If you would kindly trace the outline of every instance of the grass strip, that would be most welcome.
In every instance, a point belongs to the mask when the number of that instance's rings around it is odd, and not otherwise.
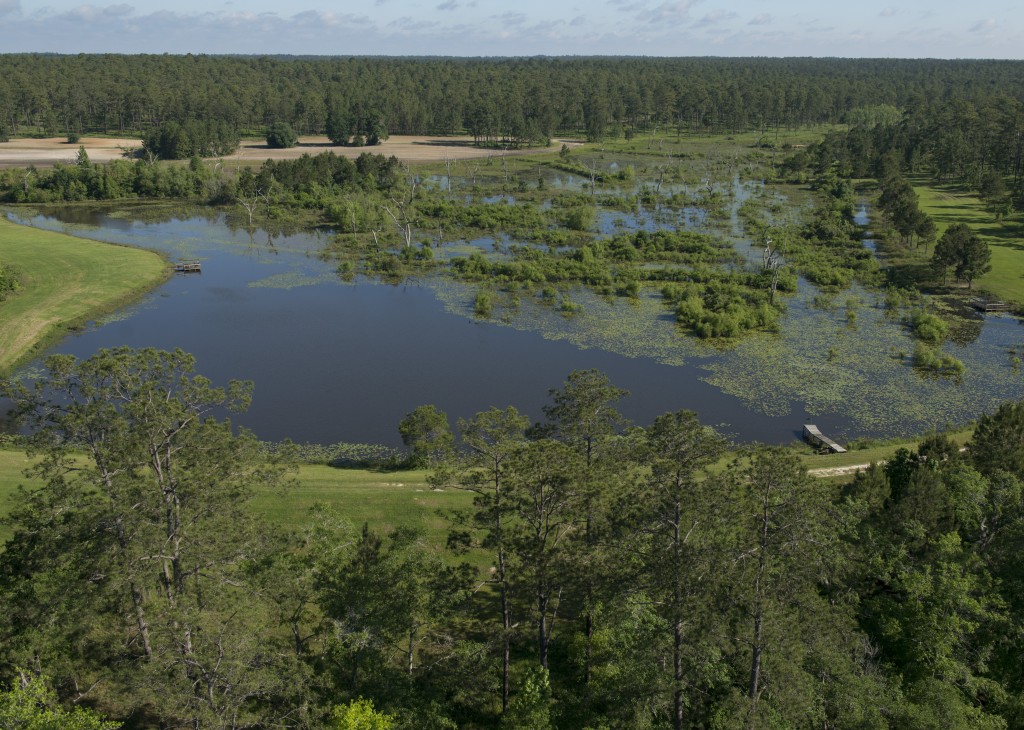
[[[1024,305],[1024,225],[1019,214],[997,220],[974,193],[958,185],[929,182],[923,179],[914,179],[914,189],[918,195],[920,209],[934,219],[940,237],[951,224],[965,223],[989,245],[992,254],[990,271],[975,281],[974,288],[989,292],[1004,301]]]
[[[0,260],[17,270],[21,287],[0,305],[0,374],[7,373],[62,337],[70,330],[83,326],[87,322],[136,300],[166,279],[171,270],[157,253],[134,248],[73,237],[65,234],[31,228],[0,219]]]

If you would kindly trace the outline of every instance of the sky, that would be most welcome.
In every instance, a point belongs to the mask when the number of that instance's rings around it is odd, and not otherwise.
[[[370,0],[339,2],[317,0],[179,0],[172,6],[150,0],[88,4],[73,0],[0,0],[0,52],[274,54],[435,56],[633,55],[654,56],[807,56],[913,58],[1024,58],[1024,0],[645,0]]]

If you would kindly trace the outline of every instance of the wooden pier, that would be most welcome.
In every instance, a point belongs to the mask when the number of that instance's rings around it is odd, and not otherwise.
[[[987,312],[994,312],[1009,311],[1010,307],[1007,303],[997,301],[993,301],[981,298],[974,298],[970,300],[971,306],[978,311]]]
[[[803,427],[803,436],[804,440],[823,451],[831,453],[846,453],[846,449],[834,441],[822,434],[816,425],[805,424]]]
[[[188,273],[201,273],[201,263],[197,260],[192,260],[190,261],[186,261],[176,262],[174,265],[175,272]]]

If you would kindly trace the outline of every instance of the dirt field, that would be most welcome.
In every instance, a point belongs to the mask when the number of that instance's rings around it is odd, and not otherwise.
[[[286,149],[269,149],[263,140],[244,140],[237,152],[226,158],[255,164],[267,159],[293,159],[307,153],[313,155],[329,150],[336,154],[354,158],[367,151],[396,157],[405,162],[426,162],[443,160],[447,157],[454,159],[467,159],[508,154],[528,154],[558,149],[564,140],[555,140],[549,149],[537,148],[506,151],[474,148],[470,137],[393,136],[380,145],[373,147],[353,148],[332,146],[326,137],[302,137],[297,147]],[[141,140],[126,138],[119,139],[83,137],[78,144],[68,144],[65,138],[31,139],[16,139],[0,144],[0,168],[36,166],[47,167],[57,162],[74,163],[80,143],[84,146],[92,162],[102,162],[121,158],[124,151],[141,147]],[[568,141],[569,146],[576,146],[577,142]]]

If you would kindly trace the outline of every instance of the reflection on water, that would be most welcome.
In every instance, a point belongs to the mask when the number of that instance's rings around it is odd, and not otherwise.
[[[14,220],[81,236],[156,249],[173,259],[196,258],[204,262],[202,275],[176,276],[137,306],[60,343],[54,350],[86,358],[101,348],[115,346],[181,348],[196,355],[199,371],[220,383],[230,378],[252,379],[256,385],[253,407],[234,420],[270,440],[377,442],[398,445],[397,422],[419,404],[434,403],[454,420],[491,407],[513,405],[537,420],[548,395],[573,369],[598,368],[633,394],[622,408],[631,419],[644,425],[664,411],[687,408],[743,441],[787,442],[797,437],[803,422],[814,422],[835,437],[907,433],[967,420],[1007,399],[1024,397],[1024,378],[1010,367],[1007,348],[1019,345],[1021,329],[1011,317],[989,316],[971,344],[946,346],[968,366],[962,383],[920,378],[905,362],[913,347],[900,323],[889,320],[871,293],[860,291],[838,295],[834,309],[811,307],[816,290],[802,282],[800,293],[790,298],[782,334],[755,337],[723,351],[680,336],[655,292],[635,304],[576,291],[571,297],[585,306],[581,314],[568,318],[526,296],[513,307],[499,303],[492,323],[471,317],[476,287],[435,278],[390,285],[359,279],[347,284],[338,280],[333,264],[317,258],[325,238],[316,232],[287,235],[231,229],[221,217],[192,216],[144,222],[74,207],[51,216],[11,213]],[[867,305],[852,328],[845,314],[845,302],[854,295]],[[495,244],[492,239],[473,243],[482,248]]]

